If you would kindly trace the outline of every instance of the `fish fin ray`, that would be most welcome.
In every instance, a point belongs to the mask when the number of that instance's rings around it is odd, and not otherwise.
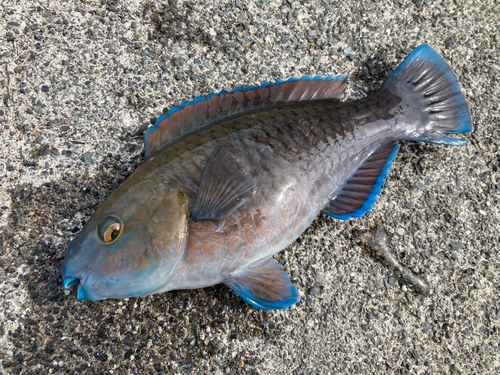
[[[343,220],[360,217],[371,210],[373,205],[376,201],[378,196],[381,192],[387,176],[399,149],[399,144],[395,142],[382,146],[370,155],[348,181],[344,184],[344,188],[340,191],[336,198],[332,200],[323,208],[322,212],[332,217]],[[370,174],[366,174],[364,170],[374,170],[378,170],[377,176]],[[370,187],[369,191],[365,188]],[[356,181],[353,184],[352,180]]]
[[[238,270],[228,275],[225,284],[231,288],[247,302],[253,306],[260,309],[267,310],[284,309],[296,303],[300,300],[300,295],[297,289],[293,285],[288,275],[280,264],[272,257],[268,257],[244,268]]]
[[[466,145],[467,141],[445,136],[451,134],[458,134],[469,133],[473,131],[470,113],[465,97],[462,92],[456,76],[449,65],[440,54],[426,43],[413,51],[396,69],[384,84],[382,88],[381,93],[386,89],[400,97],[413,108],[413,112],[418,114],[415,120],[418,124],[415,134],[409,134],[408,139],[421,142],[455,145]]]
[[[286,81],[278,81],[274,83],[265,83],[260,86],[251,86],[247,88],[237,88],[233,93],[226,93],[222,91],[218,94],[211,94],[206,97],[197,97],[192,101],[186,101],[181,106],[172,108],[168,113],[160,116],[154,125],[148,129],[145,138],[146,157],[150,156],[164,145],[171,142],[181,136],[201,128],[215,119],[219,119],[233,115],[243,110],[253,107],[260,107],[277,103],[318,100],[337,100],[342,97],[345,87],[345,83],[348,77],[344,75],[332,76],[318,76],[314,77],[306,76],[300,79],[292,78]]]
[[[236,157],[229,146],[225,145],[220,145],[212,152],[204,172],[200,185],[197,198],[192,210],[191,217],[194,221],[215,220],[222,224],[226,218],[247,200],[255,195],[257,188],[257,184],[255,179],[248,170],[247,166]]]

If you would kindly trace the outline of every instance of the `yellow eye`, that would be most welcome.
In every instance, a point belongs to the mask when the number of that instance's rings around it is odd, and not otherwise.
[[[98,225],[96,229],[96,235],[101,243],[106,244],[110,244],[116,241],[121,235],[123,231],[123,225],[117,217],[113,216],[107,216],[102,219]]]
[[[120,236],[121,232],[121,224],[119,223],[114,223],[107,226],[107,227],[104,231],[103,236],[104,242],[109,243],[113,242]]]

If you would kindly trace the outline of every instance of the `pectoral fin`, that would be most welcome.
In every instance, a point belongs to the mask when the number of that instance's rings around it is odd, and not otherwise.
[[[255,179],[248,170],[247,166],[236,157],[229,146],[221,145],[214,150],[209,160],[201,181],[197,199],[193,208],[191,216],[194,221],[211,220],[217,221],[221,223],[233,212],[247,200],[255,195],[257,188]]]
[[[273,258],[269,257],[254,264],[229,274],[225,283],[246,301],[256,308],[265,310],[284,309],[296,303],[301,299],[298,291],[292,284],[288,274],[284,271],[282,266]]]

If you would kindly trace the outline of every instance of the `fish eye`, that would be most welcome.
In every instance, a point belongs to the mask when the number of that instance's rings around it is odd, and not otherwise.
[[[103,242],[107,244],[111,243],[117,240],[120,236],[122,232],[123,226],[119,220],[115,217],[107,217],[99,225],[97,230],[99,239]]]

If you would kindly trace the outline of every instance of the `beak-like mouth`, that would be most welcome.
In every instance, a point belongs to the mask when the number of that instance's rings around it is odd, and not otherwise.
[[[78,299],[84,301],[82,300],[87,300],[87,298],[84,291],[83,287],[80,285],[78,285],[78,290],[77,297]]]
[[[70,288],[71,286],[79,284],[79,279],[70,277],[68,277],[64,279],[63,282],[65,288]]]
[[[78,278],[77,278],[68,277],[63,280],[63,283],[65,288],[69,288],[74,285],[78,285],[77,299],[81,300],[87,300],[87,298],[84,290]]]

